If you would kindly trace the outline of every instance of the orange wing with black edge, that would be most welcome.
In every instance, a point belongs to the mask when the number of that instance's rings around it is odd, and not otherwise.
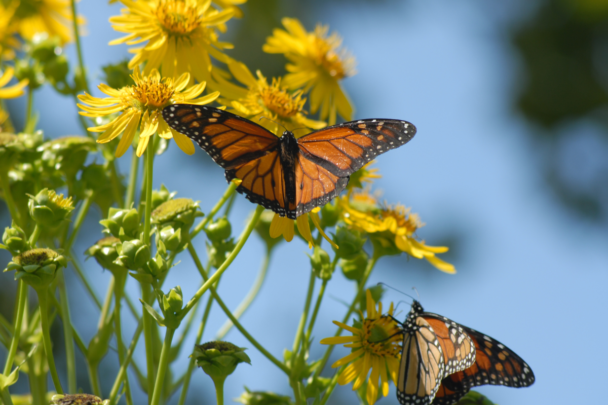
[[[226,170],[226,179],[230,181],[235,178],[242,179],[241,184],[237,187],[237,191],[246,195],[247,199],[279,214],[285,216],[288,210],[283,168],[281,164],[278,151],[272,151],[261,157],[241,164],[233,169]]]
[[[526,387],[532,385],[535,380],[534,374],[526,362],[513,351],[498,341],[482,333],[470,328],[460,325],[473,342],[476,349],[476,360],[471,366],[462,371],[457,372],[448,376],[441,381],[441,385],[432,404],[437,405],[451,405],[456,403],[473,387],[483,385],[500,385],[512,387]]]
[[[378,155],[403,145],[413,138],[416,132],[415,126],[407,121],[388,119],[367,119],[339,124],[308,134],[298,139],[300,151],[306,158],[324,168],[339,177],[348,177]]]
[[[212,107],[187,104],[177,104],[163,108],[163,117],[170,127],[197,142],[199,146],[209,154],[215,162],[225,169],[233,169],[265,155],[269,152],[278,149],[279,138],[261,126],[228,112]]]

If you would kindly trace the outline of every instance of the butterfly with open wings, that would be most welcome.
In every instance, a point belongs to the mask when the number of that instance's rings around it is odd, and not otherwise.
[[[296,139],[295,134],[286,130],[280,138],[258,124],[234,114],[213,107],[183,104],[167,106],[163,111],[163,117],[170,127],[197,142],[225,172],[226,179],[230,181],[235,178],[243,180],[236,190],[253,202],[272,210],[280,215],[293,219],[327,203],[345,189],[351,174],[358,170],[378,155],[403,145],[413,138],[416,132],[414,125],[406,121],[389,119],[370,119],[347,122],[315,131]]]
[[[404,337],[397,389],[397,395],[401,405],[453,405],[473,387],[487,384],[514,387],[525,387],[534,383],[535,377],[530,367],[518,355],[501,343],[484,334],[437,314],[425,312],[418,301],[414,301],[412,308],[406,319],[402,324]]]

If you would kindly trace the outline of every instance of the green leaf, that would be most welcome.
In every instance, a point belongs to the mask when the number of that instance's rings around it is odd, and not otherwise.
[[[144,308],[157,322],[160,326],[166,326],[164,318],[154,310],[151,306],[140,299],[140,301],[142,304]]]
[[[18,379],[18,373],[19,367],[18,367],[13,370],[9,376],[5,376],[4,374],[0,374],[0,390],[3,390],[8,387],[16,383]]]

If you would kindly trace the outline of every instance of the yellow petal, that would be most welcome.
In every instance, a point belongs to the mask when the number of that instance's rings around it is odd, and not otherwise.
[[[140,136],[137,149],[136,154],[138,157],[141,157],[145,151],[147,147],[150,137],[142,137]]]
[[[314,242],[311,233],[307,214],[297,217],[296,221],[298,230],[301,235],[308,243],[310,248],[314,247]]]
[[[447,273],[454,274],[456,273],[455,267],[451,264],[444,261],[434,256],[426,257],[426,259],[438,269]]]
[[[117,147],[115,154],[117,158],[121,157],[124,154],[131,144],[137,129],[141,115],[141,112],[135,112],[132,116],[127,126]]]
[[[191,140],[186,136],[180,133],[173,130],[171,130],[172,134],[173,134],[173,138],[178,147],[185,153],[188,155],[193,155],[195,152],[195,148]]]

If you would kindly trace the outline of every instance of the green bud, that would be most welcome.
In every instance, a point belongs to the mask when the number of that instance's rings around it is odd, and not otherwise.
[[[159,232],[160,239],[164,244],[166,249],[170,251],[179,251],[183,248],[182,244],[183,242],[181,235],[181,227],[176,230],[170,226],[166,226]]]
[[[45,81],[44,76],[39,66],[30,65],[28,61],[23,59],[18,59],[15,63],[15,77],[20,81],[26,79],[29,81],[28,86],[31,90],[35,90],[43,85]]]
[[[221,266],[235,246],[234,240],[230,239],[229,240],[213,243],[215,244],[207,244],[207,250],[208,258],[210,263],[214,268],[218,268]]]
[[[494,402],[490,401],[487,397],[477,392],[473,391],[469,391],[466,395],[459,400],[458,405],[494,405]]]
[[[380,257],[384,256],[399,255],[403,253],[395,244],[395,239],[393,234],[387,231],[388,232],[376,233],[371,235],[371,241],[374,247],[374,254]]]
[[[64,173],[71,179],[75,178],[76,174],[83,166],[89,153],[97,150],[96,142],[92,138],[81,136],[66,136],[49,141],[39,146],[37,150],[43,153],[42,160],[49,163],[53,168]]]
[[[165,312],[178,313],[183,307],[183,295],[180,286],[176,286],[170,290],[167,294],[163,295],[163,311]]]
[[[161,204],[174,198],[177,192],[171,192],[162,184],[160,190],[152,190],[152,210],[154,210],[160,206]]]
[[[49,38],[48,35],[36,35],[30,43],[29,45],[32,57],[42,63],[45,63],[52,60],[56,58],[63,53],[63,51],[60,45],[60,39],[57,37],[53,37]]]
[[[122,248],[118,260],[127,268],[131,270],[137,270],[138,268],[143,267],[150,258],[150,248],[138,239],[134,239],[122,243]]]
[[[366,252],[362,250],[359,254],[356,255],[352,258],[347,260],[343,259],[340,260],[340,266],[343,273],[346,278],[350,280],[359,281],[363,276],[367,267],[369,260],[369,258]]]
[[[113,271],[124,271],[124,267],[117,265],[115,262],[119,255],[117,249],[121,246],[121,241],[117,238],[113,236],[109,236],[98,241],[85,252],[90,257],[94,257],[99,264],[104,268]]]
[[[284,238],[281,237],[277,238],[271,238],[269,233],[271,224],[275,214],[273,211],[268,210],[264,210],[255,228],[255,232],[259,235],[266,244],[268,249],[270,250],[280,243],[284,241]]]
[[[136,209],[119,209],[112,207],[109,210],[108,219],[100,221],[100,224],[106,227],[107,231],[113,236],[118,237],[122,240],[134,239],[139,237],[140,222],[139,221],[140,216]]]
[[[159,253],[152,259],[147,262],[146,268],[151,275],[158,279],[169,269],[168,264]]]
[[[284,396],[271,392],[255,391],[251,391],[245,386],[245,392],[240,397],[235,399],[236,402],[247,405],[294,405],[289,396]]]
[[[330,257],[327,252],[318,246],[314,246],[313,253],[310,257],[310,262],[315,274],[319,279],[326,280],[330,280],[332,276],[332,266]]]
[[[27,236],[25,235],[24,231],[13,222],[11,227],[6,227],[4,233],[2,237],[2,242],[6,250],[10,251],[13,256],[17,255],[22,252],[30,249]]]
[[[329,228],[334,227],[340,218],[341,210],[336,199],[332,203],[326,204],[321,208],[321,222],[320,224],[322,228]]]
[[[69,71],[69,63],[67,59],[63,54],[43,64],[43,72],[48,81],[52,83],[64,83]]]
[[[107,85],[115,89],[118,89],[135,84],[131,76],[132,71],[128,66],[128,61],[126,59],[122,61],[115,64],[111,64],[103,66],[102,69],[104,73],[104,77],[102,81],[103,82],[107,83]]]
[[[337,226],[333,240],[339,247],[339,249],[334,249],[337,256],[342,259],[351,259],[361,252],[365,243],[366,239],[359,231],[349,229],[342,226]]]
[[[232,231],[230,223],[226,217],[222,217],[217,220],[207,225],[205,231],[209,239],[212,243],[224,241],[230,237]]]
[[[151,215],[153,223],[160,225],[174,223],[175,227],[179,227],[187,231],[189,230],[195,218],[203,215],[199,210],[198,202],[194,202],[193,200],[186,198],[179,198],[166,201],[152,211]]]
[[[45,248],[36,248],[24,252],[17,256],[13,257],[12,261],[8,263],[7,268],[3,271],[15,271],[15,280],[21,279],[31,286],[36,289],[48,287],[53,280],[58,268],[67,266],[67,260],[61,255],[53,250]]]
[[[102,400],[98,397],[93,395],[87,394],[66,394],[64,395],[54,395],[51,399],[50,405],[102,405]]]
[[[233,373],[239,363],[244,363],[252,364],[246,353],[244,352],[245,348],[240,348],[229,342],[217,341],[213,341],[200,345],[196,346],[192,355],[195,359],[198,366],[202,368],[204,372],[212,378],[216,384],[224,381],[226,377]]]
[[[86,71],[86,67],[84,71],[79,67],[81,66],[76,66],[74,70],[74,81],[75,87],[74,89],[76,93],[86,90],[87,86]]]
[[[31,196],[28,205],[30,215],[39,226],[49,228],[55,228],[61,224],[66,219],[67,219],[74,208],[71,197],[67,198],[63,198],[63,194],[57,195],[54,190],[49,190],[45,188],[35,196]]]
[[[8,133],[0,133],[0,171],[5,172],[7,171],[18,161],[23,148],[19,140],[18,136]]]

